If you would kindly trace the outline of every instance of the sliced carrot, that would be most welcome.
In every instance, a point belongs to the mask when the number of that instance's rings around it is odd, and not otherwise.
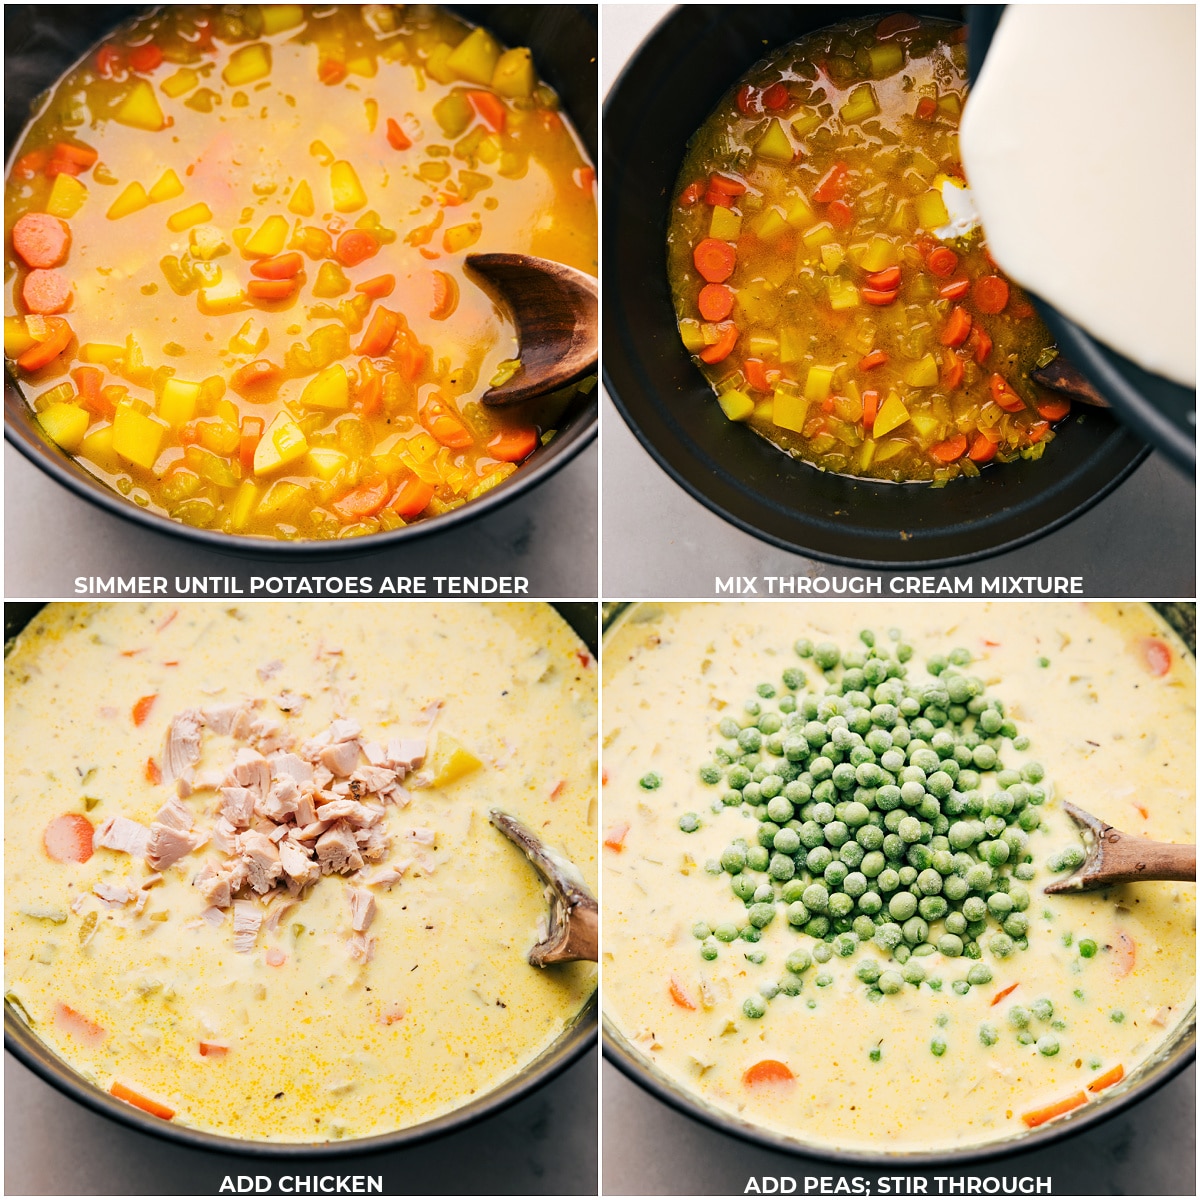
[[[997,450],[997,443],[993,442],[984,433],[977,433],[973,439],[969,453],[969,458],[974,462],[980,464],[991,461],[995,457]]]
[[[930,455],[939,461],[947,464],[956,461],[963,456],[967,449],[967,441],[966,436],[960,433],[942,442],[935,444],[929,448]]]
[[[265,425],[263,418],[248,416],[242,419],[240,427],[239,458],[243,469],[249,473],[253,470],[254,455],[264,431]]]
[[[755,358],[744,359],[742,366],[749,386],[757,391],[764,392],[772,391],[774,385],[770,378],[765,364],[762,360]]]
[[[696,1005],[688,995],[684,988],[673,975],[669,983],[669,993],[674,1003],[678,1006],[692,1011],[696,1011]]]
[[[1059,421],[1069,415],[1071,407],[1069,399],[1057,398],[1046,398],[1039,401],[1036,406],[1039,414],[1044,420],[1051,422]]]
[[[896,300],[898,293],[896,289],[882,290],[868,287],[861,289],[860,294],[862,298],[866,303],[876,306],[886,306],[891,304]]]
[[[882,290],[893,290],[898,288],[901,282],[902,275],[900,266],[894,266],[866,275],[866,283],[872,288]]]
[[[766,110],[777,111],[784,108],[789,104],[791,97],[787,87],[780,81],[765,88],[761,95],[761,103]]]
[[[143,724],[147,718],[157,698],[157,694],[152,694],[140,698],[134,705],[132,711],[132,718],[135,726],[139,726]]]
[[[1113,948],[1114,956],[1113,965],[1116,978],[1121,979],[1129,975],[1134,969],[1136,961],[1136,944],[1130,936],[1123,931],[1119,931],[1116,936],[1115,943]]]
[[[160,47],[153,42],[148,42],[130,49],[128,55],[128,61],[132,70],[139,73],[149,73],[161,65],[164,60],[164,54]]]
[[[1149,637],[1142,639],[1140,645],[1141,652],[1146,665],[1152,674],[1158,677],[1162,677],[1170,670],[1172,658],[1169,647],[1163,642],[1156,638]]]
[[[337,258],[344,266],[355,266],[376,254],[379,248],[379,240],[367,229],[351,229],[342,233],[337,240],[335,252]]]
[[[882,350],[873,350],[863,357],[858,364],[858,369],[864,371],[886,364],[889,360],[889,356],[887,352]]]
[[[53,177],[59,174],[68,174],[76,176],[91,168],[98,159],[98,151],[90,147],[60,142],[55,145],[45,171],[47,177]]]
[[[268,360],[259,359],[244,365],[230,375],[230,386],[240,394],[253,392],[265,386],[278,382],[283,373],[281,368]]]
[[[251,298],[272,302],[284,301],[294,293],[298,285],[295,278],[282,278],[280,279],[254,279],[249,281],[246,286],[247,293]]]
[[[737,256],[735,248],[729,243],[712,238],[704,238],[696,246],[692,255],[696,269],[705,280],[711,283],[722,283],[731,276],[736,266]]]
[[[15,161],[13,168],[13,174],[20,178],[31,179],[44,169],[50,158],[50,149],[44,147],[27,153]]]
[[[1018,412],[1024,409],[1024,403],[1020,396],[1014,391],[1002,375],[995,373],[990,377],[989,384],[991,394],[993,399],[1000,407],[1009,412]]]
[[[930,272],[939,277],[948,277],[952,275],[958,264],[958,256],[954,250],[945,246],[937,246],[930,251],[926,260],[926,264]]]
[[[930,97],[921,97],[918,102],[914,114],[917,119],[925,121],[930,121],[934,119],[937,111],[937,102]]]
[[[88,1045],[98,1045],[108,1038],[107,1031],[100,1025],[66,1004],[60,1001],[55,1005],[55,1019],[57,1024],[76,1040]]]
[[[345,523],[364,519],[375,515],[385,506],[389,493],[389,486],[386,479],[377,479],[352,488],[331,504],[332,508]]]
[[[62,271],[55,269],[38,269],[29,271],[22,285],[21,293],[25,306],[30,313],[45,315],[60,313],[68,307],[72,293],[70,280]]]
[[[496,133],[502,133],[505,129],[507,114],[507,109],[503,101],[493,93],[486,91],[468,91],[467,96],[478,116]]]
[[[964,371],[962,360],[953,349],[947,348],[943,355],[941,377],[943,386],[950,391],[956,388],[962,383]]]
[[[1087,1103],[1087,1095],[1081,1091],[1066,1099],[1042,1108],[1023,1114],[1021,1119],[1029,1128],[1034,1128]]]
[[[341,60],[330,57],[323,57],[318,64],[318,77],[321,82],[327,85],[334,85],[341,82],[346,76],[347,72],[346,64]]]
[[[429,315],[432,319],[443,320],[450,316],[457,307],[459,296],[458,286],[454,278],[442,271],[436,270],[432,272],[433,296],[433,304]]]
[[[731,312],[734,304],[734,293],[726,285],[718,283],[709,283],[702,288],[698,297],[698,308],[704,320],[710,322],[719,322],[725,320]]]
[[[251,266],[251,273],[259,278],[269,280],[293,279],[302,269],[304,264],[303,256],[298,252],[292,251],[271,258],[255,260]]]
[[[386,122],[386,135],[388,143],[396,150],[404,150],[409,148],[414,144],[398,123],[392,118],[388,118]]]
[[[1014,991],[1019,985],[1019,981],[1001,990],[993,998],[990,1006],[995,1006]]]
[[[742,180],[721,174],[715,173],[710,176],[709,183],[709,188],[730,196],[739,196],[745,194],[748,186]]]
[[[377,358],[387,352],[395,338],[399,325],[398,314],[381,306],[376,306],[370,322],[356,351],[357,354]]]
[[[403,518],[408,519],[416,516],[426,508],[434,495],[434,486],[421,480],[414,474],[409,474],[400,484],[388,500],[387,507]]]
[[[407,325],[402,323],[397,335],[395,344],[392,350],[392,359],[402,377],[411,382],[416,379],[425,364],[426,354],[425,350]]]
[[[118,1082],[114,1082],[108,1090],[113,1096],[164,1120],[171,1120],[175,1114],[174,1110],[138,1093]]]
[[[704,195],[704,200],[707,205],[715,207],[719,206],[729,209],[733,208],[734,204],[734,198],[727,193],[715,189],[709,188]]]
[[[706,346],[700,353],[699,357],[706,363],[713,364],[723,361],[732,351],[737,341],[739,334],[736,324],[729,322],[723,327],[721,337],[716,343]]]
[[[751,1087],[766,1085],[774,1086],[793,1083],[795,1076],[786,1064],[777,1060],[767,1059],[754,1064],[743,1073],[742,1080],[744,1085]]]
[[[391,294],[395,287],[396,282],[394,274],[384,274],[373,278],[356,285],[355,290],[373,299],[383,298]]]
[[[70,243],[70,231],[66,222],[48,213],[27,213],[17,220],[12,229],[12,243],[15,253],[31,268],[51,268],[59,265],[67,259]]]
[[[1087,1086],[1087,1090],[1095,1094],[1120,1082],[1124,1077],[1123,1065],[1118,1065],[1095,1079]]]
[[[103,380],[103,370],[94,366],[80,366],[69,372],[77,390],[78,397],[83,407],[98,415],[102,414],[106,406],[101,396],[101,388]]]
[[[940,340],[943,345],[952,346],[961,345],[966,339],[970,332],[972,325],[972,319],[969,313],[960,306],[956,306],[951,312],[941,334]]]
[[[369,359],[363,359],[359,370],[359,381],[356,397],[357,405],[364,415],[373,415],[381,409],[383,392],[383,376],[373,365]]]
[[[74,337],[74,332],[65,318],[51,317],[45,321],[47,337],[31,347],[18,357],[17,364],[23,370],[31,372],[36,371],[47,365],[60,355],[70,344]]]
[[[982,365],[990,354],[993,346],[993,342],[989,335],[978,326],[973,326],[967,345],[977,364]]]
[[[834,163],[818,183],[812,194],[812,199],[819,203],[829,203],[842,198],[845,192],[849,169],[846,163],[838,161]]]
[[[94,828],[89,820],[81,814],[64,814],[50,821],[43,832],[43,847],[50,858],[57,862],[86,862],[92,857]]]
[[[1008,282],[998,275],[989,275],[977,280],[973,289],[972,298],[976,308],[983,314],[997,314],[1003,311],[1008,304],[1010,292]]]
[[[208,1041],[200,1041],[198,1044],[199,1053],[202,1057],[215,1058],[223,1058],[228,1052],[229,1048],[227,1044]]]
[[[618,853],[624,851],[625,839],[631,827],[627,822],[610,827],[606,832],[604,840],[604,846]]]
[[[836,228],[844,230],[852,227],[856,219],[853,210],[845,201],[838,199],[829,203],[826,210],[826,215],[831,224]]]
[[[863,414],[862,419],[864,427],[867,431],[872,430],[878,412],[879,398],[879,392],[873,389],[863,390],[862,396]]]
[[[149,757],[146,762],[145,769],[145,776],[148,782],[154,785],[158,785],[162,783],[162,774],[159,766],[153,757]]]
[[[463,449],[473,444],[474,439],[470,431],[444,400],[436,395],[427,401],[421,412],[421,420],[425,427],[439,443],[452,449]]]
[[[539,441],[536,427],[528,426],[504,430],[496,434],[487,444],[487,452],[493,457],[502,461],[513,462],[522,462],[536,449]]]
[[[685,207],[690,207],[695,205],[701,198],[705,190],[702,184],[698,181],[694,181],[686,187],[680,195],[679,200],[679,204]]]
[[[960,279],[951,282],[941,287],[938,292],[939,298],[949,300],[959,300],[966,296],[970,289],[970,281],[966,279]]]

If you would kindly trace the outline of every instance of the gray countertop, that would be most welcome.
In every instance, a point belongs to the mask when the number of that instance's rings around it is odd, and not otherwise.
[[[504,1111],[465,1130],[410,1149],[354,1158],[291,1160],[281,1163],[181,1148],[114,1123],[67,1098],[6,1054],[4,1085],[5,1195],[217,1195],[225,1175],[313,1175],[382,1174],[385,1195],[593,1195],[597,1185],[597,1053],[593,1050],[554,1081]]]

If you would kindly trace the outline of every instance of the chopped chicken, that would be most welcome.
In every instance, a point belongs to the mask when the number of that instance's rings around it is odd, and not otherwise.
[[[265,835],[252,829],[241,836],[241,858],[248,868],[248,880],[255,893],[264,894],[271,889],[283,873],[280,854],[274,843]]]
[[[221,788],[222,798],[220,804],[221,815],[229,824],[237,828],[247,828],[250,824],[254,811],[254,793],[248,788],[238,786]]]
[[[350,888],[348,892],[352,926],[355,931],[361,933],[367,930],[373,921],[376,911],[376,902],[374,896],[360,888]]]
[[[200,760],[200,732],[202,717],[197,709],[187,709],[173,717],[168,727],[162,765],[163,782],[170,783],[182,776]]]
[[[111,884],[100,880],[93,887],[93,893],[106,903],[115,906],[123,906],[133,899],[134,893],[126,886],[119,884]]]
[[[419,767],[424,763],[427,752],[427,739],[423,737],[391,739],[388,744],[384,764],[394,770],[407,772]]]
[[[233,903],[234,923],[234,950],[239,953],[252,953],[263,918],[261,911],[256,903],[252,901],[238,900]]]
[[[227,908],[232,900],[231,882],[229,873],[215,867],[210,863],[206,863],[204,867],[193,879],[193,886],[197,887],[208,905],[221,909]]]
[[[146,848],[145,859],[153,870],[162,871],[173,865],[204,843],[207,838],[156,821],[150,828]]]
[[[261,681],[266,682],[275,676],[285,666],[281,660],[275,659],[257,668],[257,675]]]
[[[271,773],[268,761],[262,753],[250,748],[240,748],[226,779],[230,784],[247,788],[253,793],[256,801],[265,798],[271,784]]]
[[[401,860],[400,862],[391,864],[377,871],[364,881],[367,887],[378,887],[389,890],[402,879],[407,868],[410,864],[408,860]]]
[[[176,798],[171,798],[156,814],[155,821],[174,830],[185,833],[193,829],[194,821],[191,811]]]
[[[348,942],[348,946],[351,958],[364,964],[370,962],[374,956],[376,939],[359,933],[351,937]]]
[[[357,739],[348,741],[337,741],[324,748],[320,753],[320,763],[337,777],[348,777],[357,766],[361,750],[360,744]]]
[[[120,815],[110,818],[96,829],[93,839],[94,848],[104,847],[137,857],[146,857],[150,831],[144,826]]]
[[[361,868],[364,860],[359,852],[358,846],[351,827],[345,821],[339,821],[321,835],[316,844],[316,852],[323,874],[340,873]]]

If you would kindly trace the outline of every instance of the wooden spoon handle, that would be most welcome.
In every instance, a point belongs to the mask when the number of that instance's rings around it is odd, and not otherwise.
[[[1060,392],[1079,402],[1095,407],[1109,407],[1108,402],[1078,370],[1071,362],[1060,354],[1044,367],[1037,367],[1030,371],[1030,378],[1036,383],[1046,388]]]
[[[1160,842],[1129,835],[1110,827],[1101,838],[1100,859],[1095,875],[1102,876],[1107,884],[1143,880],[1169,880],[1192,881],[1196,880],[1196,846]]]

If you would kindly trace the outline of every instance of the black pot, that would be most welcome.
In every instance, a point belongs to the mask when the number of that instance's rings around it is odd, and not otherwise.
[[[45,1045],[6,1000],[4,1006],[4,1048],[38,1076],[69,1097],[100,1114],[142,1132],[176,1144],[217,1153],[245,1155],[263,1159],[338,1158],[406,1148],[460,1130],[498,1112],[551,1081],[595,1046],[597,1038],[597,998],[594,993],[582,1010],[543,1053],[505,1083],[451,1112],[408,1128],[376,1136],[332,1142],[296,1143],[253,1141],[218,1135],[161,1120],[117,1099],[76,1072]],[[596,656],[599,639],[597,604],[584,602],[568,602],[552,605]],[[4,637],[6,643],[28,625],[45,605],[34,602],[17,602],[4,605]]]
[[[860,567],[931,568],[976,560],[1027,543],[1076,517],[1122,482],[1150,451],[1104,410],[1076,408],[1072,419],[1039,459],[987,467],[977,478],[959,478],[942,490],[923,484],[892,484],[828,474],[787,456],[744,426],[732,426],[716,405],[709,385],[690,360],[679,339],[666,273],[666,233],[673,190],[688,139],[701,126],[723,95],[766,51],[830,24],[865,14],[861,7],[821,5],[723,6],[686,5],[675,9],[647,39],[614,86],[605,105],[603,237],[604,321],[604,377],[610,396],[646,449],[677,482],[718,515],[770,543],[826,561]],[[963,6],[918,6],[916,13],[963,20]]]
[[[227,553],[292,560],[344,557],[379,551],[460,526],[511,501],[566,465],[596,438],[597,421],[595,397],[580,397],[559,425],[557,435],[514,474],[476,500],[444,514],[396,530],[351,539],[293,542],[193,528],[137,507],[41,436],[31,408],[6,376],[4,400],[6,439],[37,467],[80,496],[115,515],[164,534]],[[82,5],[49,6],[24,4],[5,7],[5,153],[8,166],[37,98],[117,26],[152,6]],[[448,5],[469,21],[486,25],[506,44],[531,46],[542,77],[554,87],[593,160],[597,159],[597,5]]]

